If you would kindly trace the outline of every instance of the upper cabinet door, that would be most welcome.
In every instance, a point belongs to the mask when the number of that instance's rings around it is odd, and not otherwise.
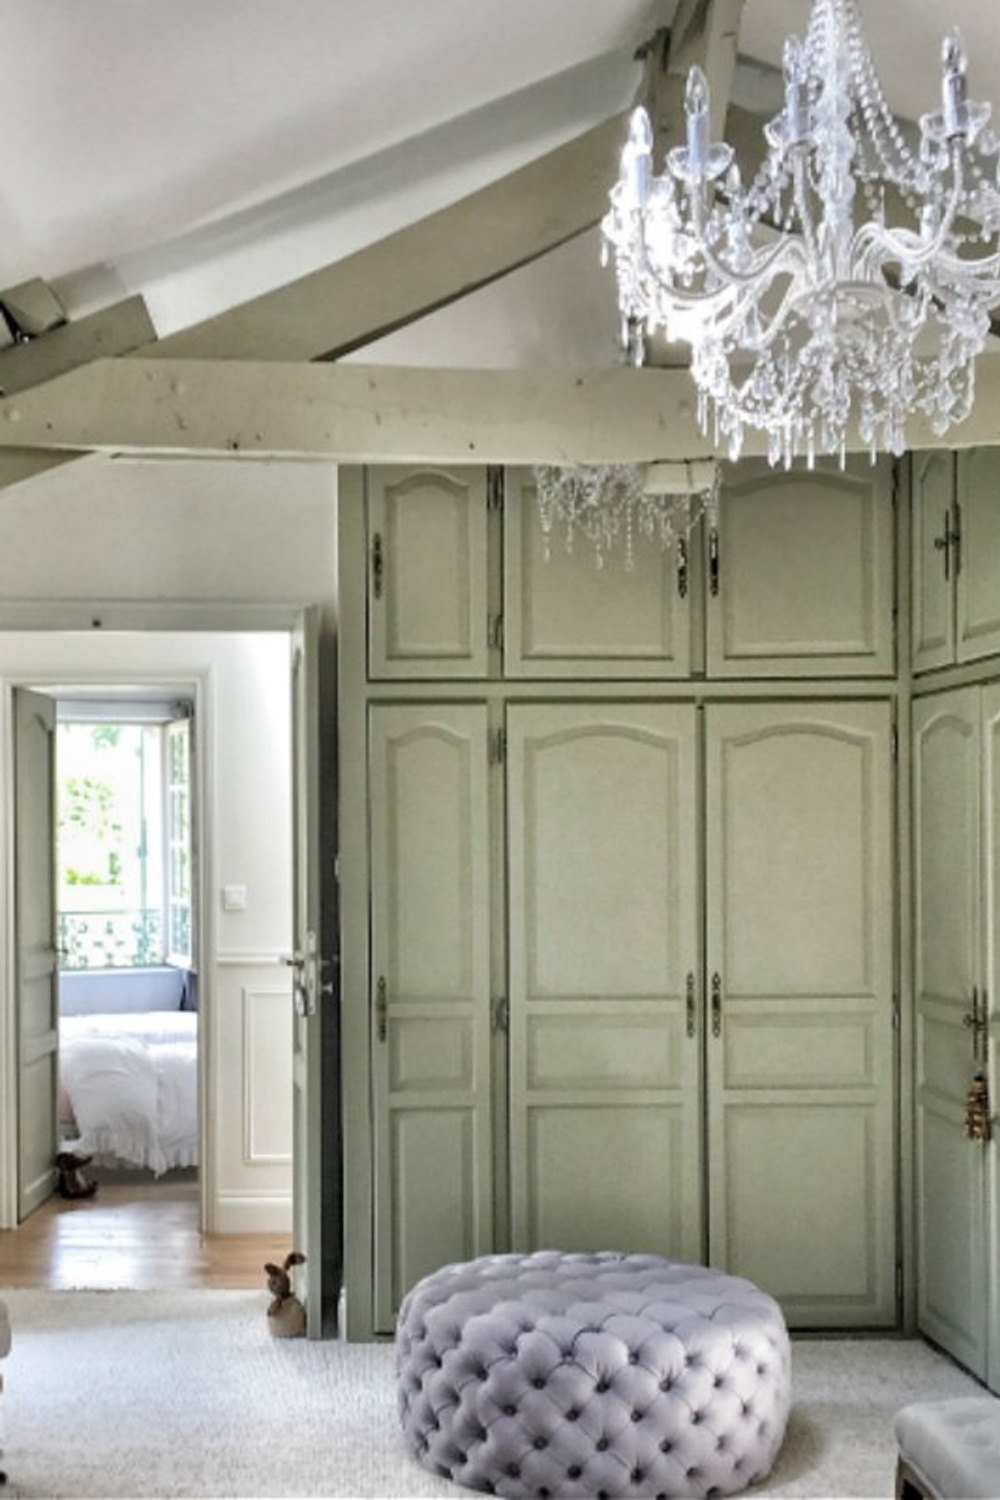
[[[369,674],[372,679],[482,678],[488,675],[487,520],[486,468],[371,467],[367,472],[369,571]]]
[[[953,580],[955,564],[952,529],[955,455],[950,452],[922,452],[914,455],[912,461],[912,660],[915,672],[952,664],[955,654],[955,618]]]
[[[957,485],[959,548],[957,575],[957,660],[966,661],[1000,652],[1000,448],[978,448],[959,453],[957,460]]]
[[[873,465],[864,459],[849,461],[845,472],[835,465],[817,467],[814,471],[776,471],[762,461],[741,463],[723,488],[718,537],[707,548],[709,571],[707,595],[707,660],[709,677],[891,676],[894,668],[893,615],[894,580],[891,463],[884,458]]]
[[[686,546],[680,555],[643,536],[634,537],[632,566],[628,568],[619,547],[597,567],[592,544],[581,534],[568,551],[564,535],[552,534],[548,548],[539,517],[535,483],[530,469],[509,469],[506,473],[505,526],[505,674],[512,678],[683,678],[690,674],[690,566]]]

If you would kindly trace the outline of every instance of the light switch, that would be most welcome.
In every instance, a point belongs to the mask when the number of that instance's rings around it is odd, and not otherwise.
[[[222,903],[224,911],[242,911],[246,909],[247,903],[247,891],[245,885],[228,884],[223,887],[222,898]]]

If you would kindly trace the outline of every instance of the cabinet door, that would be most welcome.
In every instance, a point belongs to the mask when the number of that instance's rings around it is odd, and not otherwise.
[[[702,1259],[700,1137],[700,1019],[697,1013],[699,950],[696,845],[695,709],[684,706],[595,704],[511,707],[508,714],[509,802],[510,1146],[513,1242],[519,1251],[551,1246],[578,1251],[617,1248]]]
[[[980,928],[980,714],[978,690],[968,689],[918,700],[914,707],[913,801],[915,946],[914,966],[917,1036],[917,1141],[918,1316],[920,1328],[980,1377],[985,1373],[987,1248],[986,1244],[984,1150],[963,1137],[966,1097],[973,1070],[973,1038],[963,1019],[973,1011],[973,989],[978,983]]]
[[[1000,947],[995,936],[1000,933],[1000,685],[992,684],[981,691],[984,761],[982,782],[984,804],[981,820],[985,859],[982,866],[985,882],[984,912],[987,932],[993,936],[980,949],[985,967],[985,991],[980,1002],[987,1026],[981,1050],[987,1061],[987,1075],[991,1083],[994,1133],[997,1129],[997,1103],[1000,1078]],[[991,1266],[987,1266],[986,1307],[987,1348],[986,1381],[992,1390],[1000,1394],[1000,1146],[995,1141],[983,1151],[987,1175],[986,1196],[990,1219],[989,1233],[980,1238],[981,1245],[992,1245]]]
[[[369,676],[375,679],[486,677],[488,670],[487,528],[486,472],[484,468],[445,469],[374,467],[367,471],[369,567]]]
[[[958,522],[961,536],[957,586],[957,657],[960,662],[1000,653],[1000,449],[980,448],[959,453],[957,460]]]
[[[914,672],[951,664],[955,658],[954,556],[951,536],[955,477],[955,455],[950,452],[925,452],[912,455],[911,484],[912,533],[912,660]]]
[[[893,613],[894,579],[891,462],[850,459],[845,473],[834,465],[783,473],[758,460],[740,464],[722,491],[717,547],[708,547],[707,658],[710,677],[890,676],[894,668]]]
[[[891,719],[888,704],[804,702],[796,705],[738,704],[709,707],[706,730],[708,1050],[710,1255],[711,1263],[753,1280],[779,1298],[790,1324],[811,1327],[892,1325],[896,1320]]]
[[[400,1298],[420,1276],[443,1264],[493,1249],[491,1141],[488,787],[486,709],[483,705],[414,706],[371,709],[372,1018],[375,1161],[376,1331],[390,1332]]]
[[[601,568],[595,565],[593,547],[584,536],[577,536],[568,552],[564,536],[554,532],[547,547],[538,511],[536,490],[531,470],[511,469],[506,473],[505,526],[505,672],[509,677],[636,678],[682,678],[690,674],[690,563],[686,541],[680,555],[643,536],[634,538],[632,568],[627,568],[621,549],[610,554]]]

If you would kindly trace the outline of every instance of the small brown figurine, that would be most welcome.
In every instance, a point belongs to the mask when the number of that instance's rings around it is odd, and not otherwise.
[[[98,1183],[87,1177],[83,1169],[90,1164],[93,1158],[89,1155],[81,1155],[68,1151],[60,1151],[55,1158],[55,1165],[58,1171],[58,1191],[64,1199],[75,1199],[91,1197],[97,1192]]]
[[[303,1336],[305,1329],[305,1313],[301,1302],[293,1293],[289,1271],[295,1266],[305,1263],[306,1257],[298,1252],[291,1252],[286,1257],[282,1267],[267,1262],[264,1267],[268,1279],[267,1283],[273,1299],[268,1309],[268,1329],[273,1336],[286,1338]]]
[[[989,1142],[992,1133],[991,1112],[987,1078],[982,1070],[976,1070],[967,1095],[964,1136],[972,1141]]]

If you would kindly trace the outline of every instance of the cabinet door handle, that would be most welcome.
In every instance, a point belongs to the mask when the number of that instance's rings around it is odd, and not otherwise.
[[[949,513],[946,510],[943,520],[943,530],[942,534],[934,538],[933,543],[935,549],[944,553],[944,576],[946,581],[950,581],[950,568],[952,533]]]
[[[388,1031],[388,1008],[386,979],[381,975],[377,981],[376,994],[376,1029],[378,1041],[383,1044],[387,1039]]]
[[[686,599],[688,592],[689,564],[688,559],[688,540],[682,537],[677,539],[676,545],[677,567],[677,586],[678,594],[681,599]]]
[[[688,972],[686,980],[686,1033],[689,1038],[694,1038],[696,1031],[696,1000],[695,996],[696,986],[696,977],[694,972]]]
[[[720,540],[718,527],[712,526],[709,531],[708,542],[709,564],[709,591],[712,596],[718,596],[720,589]]]
[[[373,597],[377,600],[382,598],[384,587],[384,577],[385,569],[384,546],[381,533],[375,533],[372,542],[371,554],[372,586]]]
[[[712,1035],[717,1038],[721,1036],[722,1030],[722,997],[721,993],[722,985],[721,975],[717,971],[712,974],[711,990]]]

